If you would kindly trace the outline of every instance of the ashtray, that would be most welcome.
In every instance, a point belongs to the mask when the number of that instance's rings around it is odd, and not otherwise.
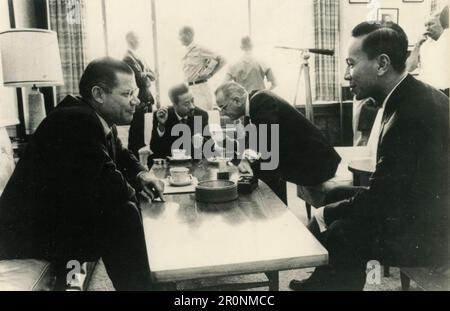
[[[195,192],[197,201],[207,203],[219,203],[232,201],[238,199],[237,185],[235,182],[227,180],[208,180],[197,183]]]

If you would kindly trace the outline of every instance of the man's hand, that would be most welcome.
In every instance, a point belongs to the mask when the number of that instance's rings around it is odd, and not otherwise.
[[[247,173],[253,175],[253,171],[249,162],[247,159],[242,159],[238,166],[239,171],[242,173]]]
[[[164,108],[160,108],[156,113],[156,115],[159,125],[160,125],[164,126],[167,121],[168,117],[168,110],[165,106]]]
[[[424,33],[421,38],[420,38],[416,44],[416,46],[421,47],[421,46],[428,38],[428,33]]]
[[[137,179],[140,185],[141,185],[144,192],[149,198],[149,199],[153,201],[155,199],[159,197],[161,201],[165,201],[163,193],[164,191],[164,182],[148,172],[143,172],[137,175]]]

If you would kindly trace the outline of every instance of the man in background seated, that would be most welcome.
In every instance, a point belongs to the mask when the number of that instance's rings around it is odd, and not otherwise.
[[[381,130],[377,147],[376,170],[371,177],[370,187],[347,195],[348,199],[317,209],[309,228],[329,252],[329,265],[317,268],[307,281],[291,281],[290,288],[297,290],[362,290],[366,280],[366,262],[374,259],[385,265],[394,266],[423,266],[449,262],[448,164],[449,146],[449,111],[448,98],[440,91],[415,79],[405,70],[408,42],[405,32],[396,24],[381,24],[377,22],[363,22],[353,29],[347,62],[348,66],[345,75],[357,100],[371,97],[383,105],[384,111],[381,120]]]
[[[123,147],[117,135],[116,125],[128,125],[139,102],[137,96],[138,91],[132,69],[124,62],[110,58],[102,58],[93,61],[87,66],[81,78],[79,86],[81,97],[67,96],[42,122],[30,140],[26,150],[19,162],[0,199],[0,259],[17,259],[32,258],[48,260],[65,268],[68,260],[95,261],[102,258],[109,276],[117,290],[141,290],[150,289],[152,285],[140,210],[137,205],[136,192],[143,191],[152,198],[156,196],[163,198],[163,183],[155,178],[141,166],[132,153]]]
[[[135,108],[135,112],[129,128],[128,143],[128,149],[132,151],[135,156],[139,159],[139,155],[138,153],[139,149],[145,146],[145,137],[144,133],[145,127],[145,113],[152,112],[152,106],[155,102],[150,89],[151,86],[151,82],[155,80],[155,75],[151,69],[148,66],[145,61],[138,56],[136,52],[140,44],[139,38],[135,32],[130,31],[126,34],[126,38],[128,49],[124,57],[123,61],[131,67],[135,75],[137,86],[139,89],[138,99],[140,100],[140,104]]]
[[[256,59],[252,54],[253,45],[249,36],[247,36],[241,39],[241,49],[245,55],[236,63],[231,66],[227,74],[226,79],[228,81],[234,81],[243,86],[248,93],[254,90],[262,90],[267,89],[272,90],[277,86],[275,77],[271,68],[266,66],[264,63]],[[265,78],[269,84],[269,87],[266,87],[265,82]]]
[[[188,139],[191,144],[182,148],[189,151],[185,154],[193,156],[195,152],[193,144],[195,139],[200,139],[202,143],[194,147],[201,150],[205,136],[210,137],[209,132],[205,132],[205,128],[208,124],[208,113],[195,105],[195,99],[192,95],[188,87],[184,84],[180,84],[173,87],[169,90],[169,97],[173,105],[169,107],[164,107],[154,112],[153,120],[152,137],[150,143],[150,148],[153,153],[149,159],[149,168],[153,163],[153,159],[158,158],[165,158],[171,155],[172,149],[180,149],[180,146],[173,146],[174,142],[180,138],[183,132],[172,133],[173,127],[179,124],[185,124],[189,129],[189,135]]]
[[[252,151],[261,153],[267,151],[271,152],[267,160],[260,156],[253,157],[250,151],[244,153],[244,158],[240,161],[239,168],[242,173],[249,173],[264,181],[285,204],[287,204],[286,181],[301,185],[310,186],[319,184],[333,177],[340,161],[340,157],[319,130],[291,105],[275,94],[269,91],[254,91],[249,93],[240,85],[235,82],[226,82],[217,88],[215,93],[217,104],[223,114],[234,120],[244,117],[244,127],[250,123],[255,125],[258,138],[248,134],[247,146],[251,148],[252,144],[249,140],[258,140],[258,150]],[[273,169],[263,169],[269,163],[275,163],[277,157],[278,161]],[[272,127],[278,127],[278,135],[272,138]],[[265,131],[267,125],[267,133],[266,140],[263,140],[262,131]],[[263,151],[262,143],[268,147]]]
[[[437,13],[433,13],[428,19],[425,24],[426,31],[425,32],[415,45],[413,50],[406,63],[407,72],[411,72],[420,67],[419,79],[424,82],[429,84],[434,87],[439,89],[448,96],[450,84],[449,77],[449,39],[446,31],[445,33],[439,19],[441,14]]]

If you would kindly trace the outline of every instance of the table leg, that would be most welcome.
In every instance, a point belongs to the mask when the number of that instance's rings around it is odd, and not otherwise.
[[[277,271],[271,271],[265,273],[269,281],[269,291],[279,291],[279,272]]]

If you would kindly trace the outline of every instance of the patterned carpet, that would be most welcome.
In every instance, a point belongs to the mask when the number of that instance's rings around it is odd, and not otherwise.
[[[235,276],[231,277],[203,279],[199,280],[182,282],[176,285],[178,290],[191,290],[197,288],[213,286],[224,284],[232,284],[250,282],[266,281],[265,274],[252,274],[254,275]],[[364,291],[397,291],[401,290],[400,279],[400,273],[398,268],[390,268],[390,277],[381,277],[378,282],[373,282],[379,284],[366,284]],[[114,289],[101,260],[97,265],[88,288],[89,291],[110,291]],[[307,223],[306,211],[304,206],[304,202],[296,196],[296,187],[292,184],[288,184],[288,203],[289,207],[292,211],[303,223]],[[280,291],[290,291],[288,285],[291,279],[307,279],[314,268],[283,271],[279,274]],[[411,290],[419,290],[415,283],[411,281]],[[267,290],[267,287],[251,289],[253,290]]]

